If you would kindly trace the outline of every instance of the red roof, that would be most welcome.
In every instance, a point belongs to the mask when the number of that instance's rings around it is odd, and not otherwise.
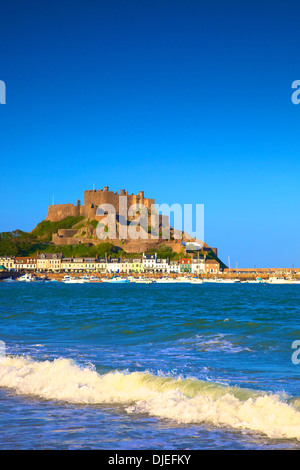
[[[38,259],[35,257],[16,257],[15,259],[15,263],[24,264],[31,264],[36,263],[36,259]]]

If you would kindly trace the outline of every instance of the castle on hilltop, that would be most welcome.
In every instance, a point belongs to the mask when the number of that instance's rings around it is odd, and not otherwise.
[[[120,195],[118,192],[110,191],[108,186],[105,186],[103,190],[86,190],[84,193],[84,205],[78,200],[76,205],[70,204],[65,204],[49,205],[48,211],[46,219],[52,222],[56,222],[70,216],[76,217],[79,216],[83,216],[91,219],[99,219],[96,215],[97,207],[103,204],[111,204],[115,209],[117,214],[119,214],[119,196],[127,196],[127,205],[129,207],[135,204],[142,204],[149,210],[151,210],[151,206],[155,204],[154,199],[148,199],[144,197],[144,192],[140,191],[137,195],[132,194],[130,195],[123,189],[120,190]]]
[[[157,249],[160,244],[169,247],[175,252],[180,253],[186,250],[186,242],[200,242],[184,232],[179,232],[181,236],[177,236],[179,230],[175,230],[170,226],[169,215],[158,214],[155,208],[155,200],[143,197],[145,192],[141,191],[137,194],[130,194],[123,189],[119,192],[110,191],[107,185],[104,189],[98,190],[86,190],[84,193],[84,205],[78,200],[76,205],[70,204],[65,204],[49,205],[46,220],[52,222],[59,222],[69,217],[74,217],[74,224],[69,228],[59,228],[57,232],[52,235],[52,242],[56,245],[75,245],[80,243],[94,245],[98,244],[100,241],[98,237],[96,227],[100,225],[104,227],[107,211],[97,215],[97,208],[104,204],[108,204],[114,207],[116,215],[116,236],[108,238],[112,243],[127,252],[136,253],[141,253],[145,252],[149,249]],[[139,217],[136,218],[140,207],[146,208],[148,213],[147,218],[148,223],[146,227],[139,227],[139,232],[143,232],[146,237],[140,236],[136,238],[125,238],[119,236],[123,227],[129,224],[133,221],[137,222]],[[137,206],[135,217],[127,214],[124,221],[123,207],[120,207],[120,201],[124,201],[125,198],[127,209]],[[203,250],[210,249],[217,255],[216,248],[209,248],[205,243],[200,241]],[[167,230],[168,236],[164,236]],[[154,230],[155,236],[151,236]]]

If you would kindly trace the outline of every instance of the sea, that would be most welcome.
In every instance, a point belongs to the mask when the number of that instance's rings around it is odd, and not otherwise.
[[[300,285],[238,284],[110,284],[19,283],[2,283],[0,287],[0,423],[0,449],[112,449],[117,450],[300,449]]]

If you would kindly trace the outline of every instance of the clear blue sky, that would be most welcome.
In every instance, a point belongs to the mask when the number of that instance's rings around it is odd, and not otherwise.
[[[131,193],[144,189],[146,197],[154,197],[158,203],[205,203],[205,242],[218,247],[220,258],[242,267],[265,266],[300,266],[300,200],[299,196],[300,154],[300,105],[291,104],[292,82],[300,78],[299,1],[178,1],[174,0],[128,1],[10,1],[1,4],[0,53],[0,80],[6,81],[7,105],[0,105],[0,129],[1,185],[0,232],[16,229],[29,230],[46,217],[47,208],[54,194],[56,203],[76,203],[86,189],[108,185],[114,190],[125,188]]]

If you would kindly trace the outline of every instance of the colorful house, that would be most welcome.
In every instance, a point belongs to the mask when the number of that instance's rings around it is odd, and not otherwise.
[[[209,259],[205,261],[205,269],[206,273],[211,274],[218,274],[220,271],[220,263],[213,259]]]
[[[190,258],[183,258],[179,260],[180,272],[181,273],[191,273],[192,271],[192,259]]]

